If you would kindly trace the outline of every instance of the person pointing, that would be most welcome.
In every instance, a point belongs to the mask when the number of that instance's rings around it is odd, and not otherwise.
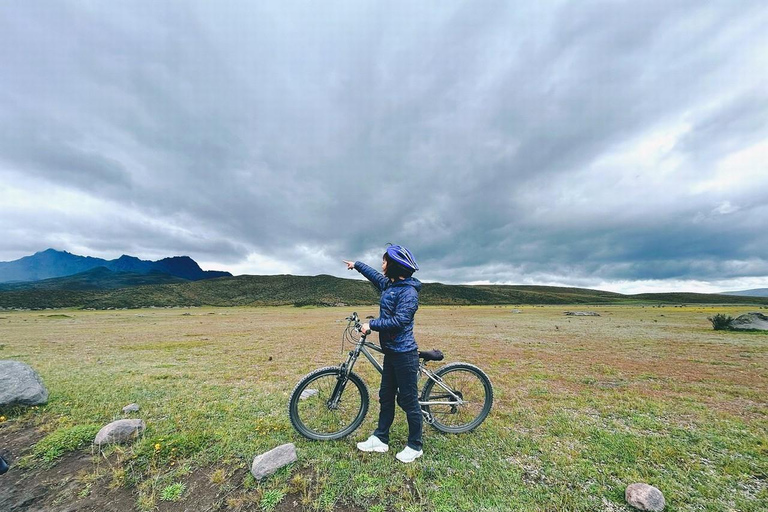
[[[413,335],[414,317],[418,307],[421,282],[411,276],[419,268],[413,256],[407,248],[397,245],[390,245],[382,257],[382,273],[359,261],[343,260],[349,270],[357,270],[379,289],[381,293],[379,317],[363,324],[363,332],[377,331],[384,356],[383,369],[379,393],[380,409],[377,428],[367,440],[357,443],[357,449],[366,452],[387,452],[389,448],[389,435],[395,412],[395,401],[405,411],[408,423],[408,440],[404,449],[396,454],[396,459],[408,464],[423,455],[422,429],[423,421],[421,409],[418,400],[418,378],[419,358],[418,347]]]

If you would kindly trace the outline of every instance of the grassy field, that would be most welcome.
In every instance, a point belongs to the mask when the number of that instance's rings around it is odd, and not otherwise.
[[[602,306],[553,306],[497,307],[422,307],[417,316],[416,336],[422,349],[441,348],[448,361],[468,361],[484,368],[494,384],[495,402],[490,417],[475,433],[447,436],[425,426],[424,456],[412,465],[399,464],[393,454],[361,454],[353,446],[372,432],[378,410],[374,403],[362,428],[345,440],[325,443],[306,441],[292,430],[287,414],[287,399],[296,382],[312,369],[340,363],[343,318],[355,308],[216,308],[74,311],[0,312],[0,358],[26,361],[40,373],[50,391],[49,405],[30,410],[0,410],[0,434],[35,426],[42,440],[18,463],[29,471],[54,465],[68,449],[91,453],[84,445],[101,425],[122,417],[121,407],[137,401],[148,429],[134,445],[110,449],[79,472],[74,492],[58,498],[60,502],[83,500],[98,491],[129,494],[136,510],[180,510],[195,503],[196,480],[217,488],[213,510],[514,511],[629,510],[622,496],[627,485],[641,480],[662,489],[670,511],[768,511],[768,336],[761,333],[713,331],[706,317],[720,312],[736,316],[751,309],[743,306],[644,307]],[[296,442],[299,462],[258,484],[246,472],[254,456],[285,442]],[[398,410],[392,437],[393,448],[400,449],[407,437],[405,416]],[[375,394],[379,377],[362,358],[357,368]],[[595,310],[600,317],[565,317],[564,309]],[[358,307],[361,316],[377,313],[374,306]]]

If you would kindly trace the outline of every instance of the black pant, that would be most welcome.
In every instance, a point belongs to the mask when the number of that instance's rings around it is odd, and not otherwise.
[[[397,403],[406,412],[409,429],[408,446],[415,450],[422,450],[422,413],[418,401],[418,367],[419,363],[418,350],[401,353],[386,353],[384,357],[382,378],[379,394],[381,406],[377,428],[373,434],[383,442],[389,445],[389,431],[394,419],[395,409],[395,397],[397,393]]]

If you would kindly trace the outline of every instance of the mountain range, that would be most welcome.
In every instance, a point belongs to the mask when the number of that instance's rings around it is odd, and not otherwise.
[[[231,276],[230,272],[218,271],[205,271],[189,256],[176,256],[154,261],[142,260],[136,257],[125,255],[113,260],[75,255],[65,251],[48,249],[10,262],[0,262],[0,283],[11,283],[32,282],[75,275],[101,267],[109,271],[119,273],[150,274],[162,274],[192,281]]]
[[[752,289],[748,290],[736,291],[723,292],[720,294],[727,295],[737,296],[758,297],[768,297],[768,288],[760,288],[758,289]]]
[[[195,261],[185,256],[167,258],[154,262],[126,256],[109,261],[50,249],[15,261],[0,263],[0,309],[88,308],[93,309],[204,306],[257,306],[274,305],[317,306],[378,304],[378,291],[366,281],[359,279],[345,279],[327,275],[309,276],[279,275],[246,275],[233,277],[227,272],[203,271]],[[424,283],[420,296],[420,303],[426,305],[476,305],[569,304],[596,305],[619,304],[738,304],[768,307],[768,297],[714,294],[668,293],[629,295],[588,289],[529,285],[448,285],[440,283]]]

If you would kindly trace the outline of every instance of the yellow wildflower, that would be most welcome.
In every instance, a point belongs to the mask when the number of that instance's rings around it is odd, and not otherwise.
[[[4,422],[6,421],[6,417],[4,416],[0,416],[0,423]]]
[[[162,446],[158,443],[154,445],[155,452],[160,451],[161,447]]]

